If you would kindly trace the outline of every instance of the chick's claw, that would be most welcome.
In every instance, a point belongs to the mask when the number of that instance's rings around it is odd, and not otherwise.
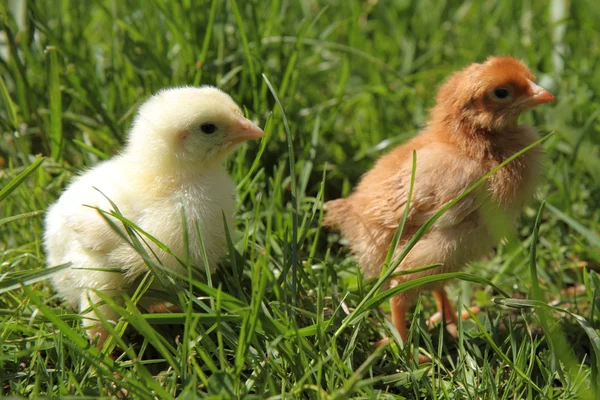
[[[430,317],[427,322],[427,327],[430,329],[436,324],[443,320],[445,323],[445,328],[452,337],[458,337],[457,325],[459,316],[450,302],[444,289],[438,289],[433,292],[436,302],[437,312]],[[463,320],[469,319],[471,316],[468,311],[463,311],[460,315],[460,319]],[[480,311],[480,307],[474,306],[469,308],[473,314],[478,314]]]

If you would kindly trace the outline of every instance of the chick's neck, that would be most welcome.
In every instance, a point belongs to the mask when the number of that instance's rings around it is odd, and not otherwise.
[[[437,132],[441,139],[458,148],[471,158],[483,161],[493,161],[498,162],[502,156],[498,151],[503,147],[503,143],[516,139],[519,140],[520,132],[522,127],[517,124],[518,115],[516,116],[504,119],[501,124],[490,123],[465,116],[457,118],[453,115],[438,115],[430,121],[430,128],[432,132]]]
[[[167,153],[151,155],[146,154],[142,158],[137,154],[132,154],[126,151],[123,155],[123,159],[134,175],[143,178],[138,181],[144,183],[140,190],[162,192],[169,192],[185,186],[194,186],[201,185],[203,182],[216,174],[226,173],[224,163],[207,165],[203,162],[178,158],[172,154]]]

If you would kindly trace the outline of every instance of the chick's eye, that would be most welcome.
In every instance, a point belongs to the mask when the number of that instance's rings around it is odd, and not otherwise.
[[[496,88],[493,93],[494,97],[501,100],[504,100],[510,97],[511,93],[509,89],[505,88]]]
[[[206,124],[202,124],[200,127],[201,131],[206,134],[211,134],[215,132],[216,132],[217,128],[216,125],[208,123]]]

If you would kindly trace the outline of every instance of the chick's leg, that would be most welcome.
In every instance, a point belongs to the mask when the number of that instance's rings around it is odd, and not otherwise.
[[[442,288],[433,292],[436,303],[437,310],[437,314],[432,317],[429,321],[428,325],[433,326],[432,320],[436,315],[443,316],[443,319],[446,324],[446,328],[451,335],[451,336],[456,337],[457,335],[457,319],[456,312],[453,307],[450,303],[445,290]]]
[[[408,334],[406,326],[406,313],[410,304],[412,304],[406,297],[405,295],[401,294],[394,297],[390,299],[390,304],[392,320],[402,339],[404,343],[407,343],[408,338]],[[423,354],[419,354],[418,359],[419,365],[431,361],[431,359]]]
[[[390,305],[392,321],[394,325],[398,331],[404,343],[406,343],[408,336],[406,325],[406,312],[408,308],[406,300],[403,295],[398,295],[390,298]]]
[[[180,313],[184,311],[180,307],[176,305],[161,299],[149,298],[144,297],[139,300],[137,304],[142,307],[142,309],[149,313]]]
[[[448,323],[457,322],[456,312],[453,307],[450,303],[444,288],[436,290],[433,292],[436,303],[437,309],[444,317],[444,321]]]
[[[408,335],[406,327],[406,313],[408,306],[405,298],[401,295],[397,295],[390,299],[390,305],[392,321],[394,325],[398,331],[403,342],[406,343],[408,338]],[[388,344],[390,340],[387,336],[377,342],[376,346],[382,346]]]
[[[120,315],[107,304],[102,304],[102,300],[93,291],[86,291],[82,296],[80,302],[80,312],[83,317],[82,324],[92,342],[97,338],[97,348],[101,349],[109,335],[108,331],[100,320],[98,316],[100,313],[101,317],[109,322],[116,323]],[[110,291],[104,293],[111,295]],[[91,308],[93,304],[95,308]]]

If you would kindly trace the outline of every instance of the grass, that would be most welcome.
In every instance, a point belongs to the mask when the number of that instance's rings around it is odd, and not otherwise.
[[[600,97],[600,5],[590,0],[538,2],[420,1],[193,1],[9,2],[0,2],[0,100],[0,396],[45,397],[218,398],[409,398],[444,399],[599,398],[600,328],[599,318],[600,262]],[[459,337],[453,340],[439,326],[428,332],[423,322],[435,309],[429,296],[423,296],[412,313],[411,346],[373,347],[376,341],[392,332],[384,302],[393,292],[379,290],[380,283],[357,278],[357,266],[336,234],[320,227],[323,201],[345,195],[380,154],[415,134],[425,123],[435,88],[450,72],[493,54],[511,54],[524,60],[559,100],[521,117],[545,134],[555,132],[543,143],[548,155],[538,199],[526,208],[514,236],[502,242],[491,256],[468,265],[449,286],[457,304],[483,307],[478,318],[459,323]],[[146,257],[152,271],[123,305],[106,298],[123,317],[102,352],[90,347],[77,315],[54,295],[47,278],[65,266],[46,267],[41,245],[44,211],[77,172],[115,154],[121,147],[137,107],[145,97],[163,86],[213,84],[229,92],[267,132],[265,140],[243,147],[230,161],[230,172],[238,184],[239,209],[230,242],[230,255],[212,276],[186,278],[174,285],[170,300],[182,307],[183,313],[142,315],[135,304],[154,279],[165,279],[154,259]],[[432,356],[432,363],[418,366],[409,356],[419,345]],[[120,229],[142,251],[139,234],[124,217]],[[123,353],[115,359],[108,357],[117,344]]]

